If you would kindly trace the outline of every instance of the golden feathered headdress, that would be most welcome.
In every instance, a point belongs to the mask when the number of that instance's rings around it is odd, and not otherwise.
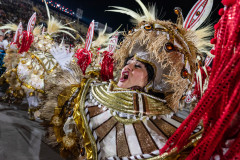
[[[175,111],[178,107],[179,101],[182,95],[187,89],[191,87],[191,82],[193,82],[196,69],[197,57],[206,46],[211,46],[207,39],[211,34],[209,27],[204,28],[197,31],[193,31],[183,27],[183,19],[180,14],[182,13],[179,9],[174,12],[178,15],[178,23],[173,23],[169,21],[162,21],[157,19],[156,16],[155,6],[147,8],[140,0],[136,0],[144,13],[138,13],[123,7],[111,6],[116,9],[106,10],[108,11],[117,12],[129,15],[133,18],[132,20],[137,26],[127,34],[120,48],[115,55],[116,60],[119,60],[119,66],[123,66],[125,59],[130,56],[133,56],[140,61],[151,64],[155,70],[154,78],[145,88],[147,92],[151,90],[155,92],[160,92],[165,94],[169,106]]]

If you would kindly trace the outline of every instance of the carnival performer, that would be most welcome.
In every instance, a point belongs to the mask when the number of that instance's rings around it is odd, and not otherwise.
[[[51,53],[59,63],[62,69],[57,69],[57,74],[52,74],[46,77],[46,85],[45,89],[47,97],[43,106],[40,110],[41,114],[41,118],[47,122],[52,120],[54,126],[49,128],[46,140],[48,140],[47,143],[54,147],[57,145],[55,138],[57,138],[57,142],[61,144],[61,153],[63,156],[66,154],[70,155],[79,156],[80,149],[83,144],[83,141],[78,147],[78,149],[73,149],[73,147],[66,149],[64,148],[65,142],[64,144],[64,139],[63,128],[56,124],[56,116],[61,116],[64,122],[65,117],[65,113],[71,112],[72,108],[69,101],[61,112],[55,106],[61,106],[67,101],[65,100],[72,101],[65,97],[64,99],[64,93],[61,92],[65,89],[67,94],[70,88],[71,90],[71,84],[76,84],[74,89],[80,84],[83,77],[87,78],[93,77],[97,77],[101,79],[106,81],[113,78],[113,58],[112,58],[114,50],[119,46],[117,45],[118,39],[118,29],[112,33],[105,33],[107,28],[107,23],[103,30],[99,29],[98,37],[93,41],[94,27],[94,21],[90,24],[89,28],[86,41],[82,40],[84,45],[77,45],[75,49],[76,51],[75,58],[70,57],[66,52],[65,48],[57,45],[51,49]],[[81,135],[79,135],[78,141],[82,141]],[[53,129],[57,136],[53,136]],[[72,59],[71,62],[66,59]],[[51,118],[55,114],[55,118]]]
[[[40,105],[41,100],[40,99],[44,94],[44,82],[46,74],[54,74],[54,71],[58,66],[57,62],[51,54],[49,53],[51,48],[55,43],[52,37],[59,33],[65,33],[74,38],[74,37],[69,31],[77,32],[75,30],[62,24],[52,16],[51,16],[47,5],[45,1],[48,18],[47,27],[46,31],[40,26],[35,27],[36,18],[36,13],[33,14],[28,23],[27,31],[23,31],[22,22],[17,27],[13,24],[8,24],[0,28],[9,29],[16,31],[13,42],[10,45],[9,51],[7,49],[7,54],[4,59],[6,70],[2,77],[6,79],[6,80],[10,85],[8,93],[16,98],[22,99],[26,96],[28,101],[29,107],[29,118],[33,120],[40,115],[38,114],[33,115],[38,109]]]
[[[67,71],[71,72],[71,70],[68,65],[72,65],[71,67],[75,66],[75,69],[79,70],[80,71],[80,72],[78,76],[82,76],[82,73],[86,72],[96,74],[94,73],[101,74],[96,71],[100,71],[101,67],[100,66],[100,61],[103,61],[103,63],[108,62],[108,59],[107,61],[105,60],[107,56],[106,57],[105,52],[108,56],[109,50],[111,53],[111,50],[115,49],[117,45],[117,34],[118,34],[117,30],[112,33],[105,33],[107,28],[107,23],[102,31],[100,28],[98,36],[95,40],[90,39],[90,38],[94,38],[90,36],[89,35],[89,41],[84,42],[86,41],[80,36],[82,43],[75,46],[74,51],[79,52],[89,43],[89,50],[90,50],[92,54],[90,58],[96,60],[89,63],[89,67],[88,65],[83,63],[78,65],[78,64],[74,62],[79,60],[71,56],[67,52],[66,48],[63,46],[57,44],[53,46],[50,50],[50,52],[57,61],[61,68],[57,68],[57,75],[50,75],[46,76],[46,84],[50,84],[49,85],[45,87],[47,91],[54,86],[59,87],[53,95],[51,95],[52,91],[46,93],[48,94],[46,102],[42,107],[41,110],[41,118],[49,122],[54,112],[55,105],[54,107],[53,103],[54,103],[53,97],[56,97],[56,94],[59,90],[59,94],[62,92],[62,86],[64,89],[64,83],[60,85],[54,81],[51,80],[52,78],[60,75],[64,75]],[[110,67],[106,67],[106,70],[102,69],[101,72],[104,72],[107,77],[105,79],[107,80],[112,79],[113,75],[113,67],[109,70]],[[90,29],[91,33],[93,35],[92,31]],[[113,45],[109,45],[110,42]],[[90,45],[91,41],[93,43]],[[76,78],[76,80],[78,79],[80,78]],[[108,48],[111,47],[111,49]],[[108,57],[111,58],[111,56]],[[80,69],[82,70],[81,72]]]
[[[126,8],[120,7],[115,7],[111,11],[123,13],[132,16],[136,26],[125,38],[119,49],[114,53],[116,73],[121,72],[118,76],[118,82],[114,82],[115,78],[110,82],[102,80],[103,75],[99,74],[99,70],[92,72],[87,71],[90,63],[95,61],[90,50],[91,42],[93,24],[90,25],[86,43],[83,49],[78,51],[75,55],[79,67],[70,63],[65,63],[68,71],[60,74],[50,79],[49,84],[58,84],[57,89],[49,89],[50,94],[55,96],[57,100],[55,111],[54,115],[51,120],[57,141],[61,143],[61,150],[64,155],[68,153],[80,158],[95,159],[170,159],[185,158],[199,138],[201,134],[202,129],[201,125],[195,128],[189,142],[181,152],[172,151],[163,155],[159,155],[159,151],[165,144],[168,139],[180,125],[185,117],[180,114],[175,114],[179,109],[179,103],[183,94],[192,89],[192,85],[198,65],[197,56],[201,57],[201,53],[206,46],[211,46],[205,38],[210,36],[209,27],[193,31],[200,26],[211,10],[212,1],[199,1],[193,8],[191,12],[184,22],[180,9],[176,7],[175,12],[178,16],[177,24],[167,21],[161,21],[156,18],[155,7],[147,9],[140,0],[135,1],[141,6],[143,13],[139,14]],[[101,63],[101,69],[105,67]],[[61,90],[63,92],[55,94]],[[202,7],[195,7],[199,5]]]
[[[203,120],[204,127],[204,131],[200,140],[194,149],[186,159],[189,160],[205,160],[209,159],[220,160],[235,160],[240,158],[240,96],[240,43],[239,39],[240,33],[240,0],[222,0],[223,8],[218,11],[221,18],[218,23],[214,26],[215,30],[214,38],[210,42],[216,45],[211,52],[215,55],[213,62],[208,88],[205,92],[195,108],[168,141],[164,147],[160,150],[161,154],[169,153],[173,148],[179,151],[188,143],[189,137],[191,137],[191,133],[201,120]]]

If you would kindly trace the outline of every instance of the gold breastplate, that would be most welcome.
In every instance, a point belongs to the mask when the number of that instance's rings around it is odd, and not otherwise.
[[[140,118],[144,116],[150,117],[153,116],[171,114],[169,113],[174,112],[166,105],[165,100],[155,97],[143,92],[120,88],[113,82],[109,83],[111,84],[92,84],[91,88],[91,92],[94,98],[101,104],[112,110],[114,113],[114,111],[120,114],[129,114]]]

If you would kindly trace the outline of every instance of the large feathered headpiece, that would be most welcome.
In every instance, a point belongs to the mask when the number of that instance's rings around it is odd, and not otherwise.
[[[212,5],[212,0],[199,0],[197,10],[192,10],[186,19],[186,20],[192,22],[188,24],[184,22],[180,9],[176,7],[175,12],[178,16],[177,24],[169,21],[162,21],[157,19],[156,16],[155,6],[148,8],[139,0],[135,0],[140,6],[143,12],[142,13],[138,13],[123,7],[113,6],[111,7],[115,8],[107,11],[117,12],[129,15],[133,18],[132,20],[137,26],[129,32],[126,36],[120,48],[115,55],[116,60],[119,60],[119,66],[123,65],[126,58],[130,56],[133,56],[140,61],[151,64],[154,69],[154,79],[148,83],[148,84],[145,88],[147,92],[151,90],[155,92],[159,92],[164,93],[170,107],[175,111],[178,107],[178,103],[182,95],[187,89],[191,87],[191,82],[193,82],[197,64],[198,63],[197,56],[201,56],[200,52],[210,45],[206,40],[211,34],[209,27],[203,28],[197,31],[190,30],[190,28],[197,24],[199,25],[203,22],[200,17],[206,18]]]

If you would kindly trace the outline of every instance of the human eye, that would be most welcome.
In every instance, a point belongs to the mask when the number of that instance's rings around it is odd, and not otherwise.
[[[135,64],[135,67],[138,68],[142,68],[142,66],[138,64]]]

